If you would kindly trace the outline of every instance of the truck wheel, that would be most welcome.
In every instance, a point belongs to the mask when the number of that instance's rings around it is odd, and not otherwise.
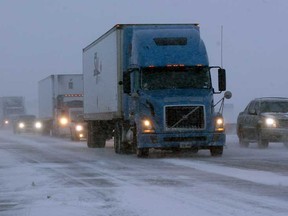
[[[101,134],[96,134],[94,137],[94,141],[96,148],[103,148],[105,147],[106,139],[105,135]]]
[[[133,141],[132,146],[133,150],[132,148],[133,153],[136,153],[137,157],[140,158],[147,158],[149,155],[149,148],[138,148],[137,134],[137,130],[136,123],[133,128]]]
[[[115,124],[114,139],[114,147],[115,153],[120,154],[127,153],[128,147],[128,142],[123,142],[124,131],[123,124],[118,122]]]
[[[147,158],[149,155],[149,148],[137,148],[136,152],[137,156],[137,157],[142,158]]]
[[[211,156],[217,157],[221,157],[223,153],[223,146],[214,146],[210,147],[210,152]]]
[[[88,122],[88,127],[87,142],[87,146],[90,148],[104,148],[105,146],[106,141],[106,137],[104,133],[102,133],[101,126],[98,124],[100,123],[96,124],[95,123],[91,121],[92,122]]]

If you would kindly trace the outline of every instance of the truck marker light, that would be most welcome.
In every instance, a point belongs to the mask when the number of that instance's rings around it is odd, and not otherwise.
[[[186,65],[182,64],[168,64],[167,67],[184,67]]]

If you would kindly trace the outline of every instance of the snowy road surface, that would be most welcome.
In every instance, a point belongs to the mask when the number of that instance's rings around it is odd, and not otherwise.
[[[211,158],[209,151],[200,151],[196,154],[185,153],[173,154],[169,152],[152,152],[148,159],[140,159],[133,155],[118,155],[114,153],[112,141],[107,142],[107,147],[103,149],[88,149],[85,142],[75,142],[65,139],[46,137],[30,134],[13,135],[11,131],[0,131],[0,216],[108,216],[201,216],[226,216],[230,215],[265,216],[287,215],[288,209],[288,149],[281,144],[272,143],[268,149],[259,149],[252,143],[248,149],[239,148],[236,135],[227,135],[227,145],[221,158]]]

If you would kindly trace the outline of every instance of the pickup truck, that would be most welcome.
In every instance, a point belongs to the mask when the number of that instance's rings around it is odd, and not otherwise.
[[[270,142],[282,142],[288,148],[288,98],[278,97],[263,97],[261,98],[257,98],[251,101],[247,106],[244,111],[239,113],[237,120],[237,134],[239,139],[239,143],[241,147],[248,147],[250,142],[257,142],[259,148],[267,148]]]

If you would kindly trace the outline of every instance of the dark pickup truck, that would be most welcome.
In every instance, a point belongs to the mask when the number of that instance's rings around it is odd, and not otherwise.
[[[259,148],[267,148],[270,142],[282,142],[288,148],[288,98],[276,97],[264,97],[262,98],[257,98],[251,101],[247,106],[244,111],[239,113],[237,120],[237,133],[239,140],[239,144],[243,147],[248,147],[250,142],[257,142]]]

